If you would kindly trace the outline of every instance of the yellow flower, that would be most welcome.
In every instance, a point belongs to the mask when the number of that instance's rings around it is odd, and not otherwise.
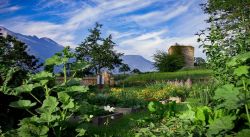
[[[111,91],[114,92],[121,92],[123,90],[120,88],[111,88]]]

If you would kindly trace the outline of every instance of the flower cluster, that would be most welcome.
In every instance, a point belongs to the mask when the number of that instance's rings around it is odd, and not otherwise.
[[[104,106],[104,110],[110,112],[114,112],[115,108],[108,105],[106,106]]]
[[[184,87],[191,88],[192,84],[192,83],[191,79],[187,79],[186,81],[181,80],[169,81],[166,83],[172,85],[179,87]]]
[[[122,92],[122,88],[111,88],[110,91],[113,92]]]

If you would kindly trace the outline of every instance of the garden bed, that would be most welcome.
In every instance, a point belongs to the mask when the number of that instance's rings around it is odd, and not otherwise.
[[[99,116],[95,117],[92,119],[92,123],[96,125],[102,125],[107,122],[108,123],[111,121],[121,118],[123,115],[123,113],[114,113],[112,114],[111,114],[103,116]]]
[[[132,113],[139,112],[143,109],[139,108],[124,108],[118,107],[114,110],[116,111],[114,112],[121,113],[124,115],[125,115]]]

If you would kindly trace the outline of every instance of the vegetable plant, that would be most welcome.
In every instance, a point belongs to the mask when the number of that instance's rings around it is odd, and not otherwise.
[[[56,54],[50,58],[46,60],[45,65],[56,66],[62,68],[63,76],[63,83],[54,83],[57,75],[51,72],[46,71],[42,71],[38,73],[29,75],[28,79],[25,80],[21,86],[15,88],[11,88],[5,85],[1,87],[2,90],[5,94],[12,95],[19,97],[17,101],[10,103],[10,106],[13,107],[25,110],[31,115],[21,120],[20,119],[19,128],[5,133],[6,136],[16,134],[21,137],[50,136],[54,136],[58,137],[65,136],[70,132],[71,135],[80,136],[84,135],[86,130],[81,126],[86,121],[86,115],[82,114],[80,119],[75,125],[75,130],[71,131],[70,125],[72,117],[78,112],[81,105],[83,105],[76,101],[75,96],[78,94],[83,94],[88,91],[88,87],[80,85],[79,79],[74,78],[74,74],[81,69],[85,69],[88,65],[84,62],[74,62],[73,64],[71,60],[74,56],[74,55],[67,46],[62,52]],[[73,73],[72,77],[66,77],[69,69]],[[29,97],[28,99],[20,96],[22,93]],[[38,90],[42,93],[39,96],[34,92]],[[10,70],[8,76],[10,76],[14,72]],[[5,84],[9,82],[6,78]]]

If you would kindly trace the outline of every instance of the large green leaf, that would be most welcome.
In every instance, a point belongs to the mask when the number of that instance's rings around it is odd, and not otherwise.
[[[203,126],[204,125],[208,124],[209,120],[211,117],[210,116],[212,112],[210,108],[206,106],[202,107],[197,108],[197,110],[195,114],[195,119],[202,122]]]
[[[159,110],[163,105],[159,102],[155,102],[151,101],[148,105],[148,110],[151,112],[161,111]]]
[[[39,113],[52,113],[58,110],[57,107],[57,106],[59,103],[55,97],[49,96],[43,101],[43,104],[38,110]]]
[[[60,65],[64,63],[64,62],[63,58],[57,55],[55,55],[45,61],[45,65]],[[65,61],[66,61],[66,60],[65,59]]]
[[[250,52],[246,52],[248,53],[240,54],[232,58],[227,64],[227,66],[231,67],[234,66],[235,66],[246,61],[246,60],[250,58]]]
[[[234,124],[233,121],[237,118],[234,116],[225,116],[214,120],[209,126],[208,133],[209,136],[216,135],[223,131],[226,132],[224,131],[228,131],[234,128]]]
[[[58,92],[58,95],[59,101],[63,103],[64,104],[68,102],[70,98],[70,97],[67,93],[63,92]]]
[[[239,101],[240,101],[238,97],[238,96],[240,93],[238,89],[236,88],[231,84],[227,84],[223,86],[218,88],[217,90],[216,88],[214,99],[221,100],[222,100],[222,103],[218,106],[220,107],[224,107],[228,109],[236,109],[239,105]]]
[[[32,124],[35,122],[37,122],[33,120],[33,117],[30,118],[25,118],[20,121],[20,128],[16,131],[18,131],[18,135],[21,137],[47,137],[47,133],[49,132],[49,128],[46,126],[42,125],[38,125]]]
[[[74,100],[72,99],[70,99],[70,97],[67,93],[63,92],[59,92],[58,95],[58,97],[61,103],[62,102],[63,103],[62,107],[64,108],[62,109],[67,109],[74,108],[75,104],[74,106]]]
[[[195,112],[191,110],[188,110],[184,112],[178,117],[181,119],[185,120],[189,120],[193,121],[195,118]]]
[[[40,72],[32,76],[32,80],[37,80],[38,81],[43,80],[47,80],[52,78],[53,76],[53,74],[49,72],[45,71],[41,71],[43,72]]]
[[[83,70],[89,67],[90,66],[89,63],[85,62],[78,62],[80,61],[76,62],[72,64],[71,65],[71,71],[74,71]]]
[[[12,107],[23,109],[27,109],[32,107],[36,105],[36,102],[33,103],[29,100],[17,100],[19,101],[11,102],[10,105]]]
[[[39,86],[39,84],[25,84],[27,85],[22,85],[14,89],[15,92],[12,92],[16,95],[18,95],[22,93],[29,93],[35,88]]]
[[[42,113],[40,117],[37,121],[37,122],[44,123],[49,123],[54,121],[60,118],[61,117],[57,115],[53,115],[49,113]]]
[[[63,109],[71,109],[75,107],[74,100],[72,99],[71,98],[67,104],[64,104],[62,105]],[[73,109],[73,111],[74,111],[74,110]]]
[[[84,86],[72,86],[68,87],[64,90],[67,92],[87,92],[88,91],[88,87]]]
[[[245,129],[241,130],[241,131],[237,133],[236,137],[249,137],[250,135],[250,129]]]
[[[238,76],[246,75],[247,76],[249,72],[249,68],[250,68],[249,66],[240,66],[234,70],[234,74]]]
[[[80,137],[85,135],[86,131],[85,129],[81,128],[77,128],[76,131],[78,134],[77,133],[76,137]]]

